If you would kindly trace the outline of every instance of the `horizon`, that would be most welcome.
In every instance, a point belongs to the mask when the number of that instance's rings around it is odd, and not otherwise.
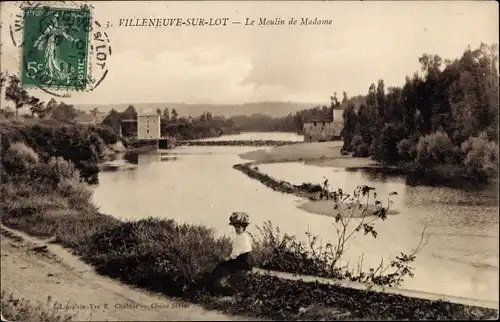
[[[138,1],[124,2],[93,2],[95,19],[112,25],[107,31],[113,51],[107,62],[108,76],[93,92],[75,93],[69,98],[53,98],[73,105],[172,104],[241,105],[268,102],[284,102],[304,104],[328,105],[334,92],[341,101],[343,90],[350,97],[367,94],[370,85],[382,78],[386,88],[404,85],[406,76],[421,73],[418,58],[426,53],[453,60],[459,58],[469,45],[473,50],[483,43],[490,45],[498,42],[498,9],[498,2],[452,1],[377,2],[342,1],[334,2],[313,1],[284,3],[272,2],[148,2],[146,6]],[[163,15],[185,17],[227,16],[231,19],[244,21],[244,17],[315,17],[334,20],[333,26],[261,26],[256,28],[234,25],[226,28],[118,27],[120,19],[134,17],[154,17]],[[17,2],[2,3],[2,69],[18,75],[19,51],[12,43],[8,27],[17,11]],[[47,102],[52,96],[37,89],[29,89],[29,93]],[[12,105],[1,95],[2,104]]]

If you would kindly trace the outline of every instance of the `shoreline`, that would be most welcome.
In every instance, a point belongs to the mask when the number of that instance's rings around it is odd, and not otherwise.
[[[247,163],[234,165],[233,168],[243,173],[252,179],[256,180],[275,191],[283,193],[291,194],[295,196],[307,199],[309,201],[297,207],[300,209],[305,210],[314,214],[323,215],[331,217],[335,217],[338,213],[334,206],[332,193],[324,189],[318,184],[304,183],[300,185],[295,185],[288,182],[278,180],[258,170],[257,165],[262,164],[258,162],[251,162]],[[369,205],[365,217],[375,215],[378,207],[374,205]],[[386,215],[395,215],[400,213],[390,208]],[[357,216],[352,218],[361,218]]]
[[[50,238],[51,242],[30,250],[46,254],[47,248],[62,247],[102,276],[110,278],[119,286],[127,285],[143,291],[153,291],[166,296],[199,305],[206,309],[215,309],[237,316],[256,316],[281,320],[286,319],[298,320],[317,318],[315,307],[320,306],[328,309],[324,317],[338,319],[346,314],[355,319],[404,318],[418,318],[423,311],[426,317],[442,319],[453,318],[489,317],[498,315],[498,310],[467,306],[448,302],[430,301],[367,291],[360,291],[334,285],[320,285],[298,281],[288,281],[273,277],[248,274],[236,288],[241,297],[228,303],[221,303],[219,298],[202,293],[204,276],[220,259],[229,245],[228,238],[216,238],[212,229],[202,225],[179,224],[175,221],[150,217],[133,221],[123,221],[109,215],[101,214],[90,201],[92,194],[86,183],[70,179],[78,173],[69,162],[62,160],[58,163],[44,162],[29,156],[38,155],[23,142],[24,146],[16,145],[12,150],[12,160],[6,160],[8,180],[1,224],[29,235]],[[52,283],[57,275],[49,271],[39,276],[40,269],[22,270],[16,268],[11,275],[20,274],[25,277],[29,274],[36,274],[29,279],[9,278],[10,283],[30,282],[30,286],[36,287],[38,279],[55,288]],[[84,285],[92,284],[95,288],[93,292],[103,296],[103,289],[91,278],[75,285],[64,280],[60,281],[59,286],[76,293],[73,297],[78,300]],[[289,263],[290,257],[265,257],[268,250],[276,250],[271,247],[266,249],[255,249],[255,254],[278,266]],[[301,257],[297,256],[298,264],[321,264],[308,257]],[[294,273],[300,271],[300,267],[286,266],[280,269]],[[1,259],[6,260],[20,258],[20,254]],[[266,263],[256,262],[256,267],[265,267]],[[34,290],[30,296],[41,297]],[[405,309],[394,310],[394,304]],[[54,185],[54,178],[63,184]],[[22,290],[25,288],[13,286],[12,289]],[[69,170],[56,172],[62,167]],[[50,288],[42,293],[50,294]]]

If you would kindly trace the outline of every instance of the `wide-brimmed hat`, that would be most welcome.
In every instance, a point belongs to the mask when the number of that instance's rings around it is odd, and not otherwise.
[[[230,217],[229,220],[229,224],[232,225],[240,225],[245,226],[249,225],[249,216],[247,213],[243,212],[233,212]]]

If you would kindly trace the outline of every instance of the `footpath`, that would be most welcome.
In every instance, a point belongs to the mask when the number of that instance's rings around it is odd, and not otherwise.
[[[44,240],[33,237],[1,225],[1,284],[2,292],[12,293],[15,299],[26,299],[31,303],[48,303],[48,311],[57,310],[57,314],[73,316],[73,320],[82,321],[159,321],[200,320],[212,321],[251,320],[246,318],[223,314],[216,311],[210,311],[191,303],[179,301],[129,286],[97,274],[92,267],[81,260],[59,245],[51,244],[49,240]],[[4,313],[2,318],[7,318]]]

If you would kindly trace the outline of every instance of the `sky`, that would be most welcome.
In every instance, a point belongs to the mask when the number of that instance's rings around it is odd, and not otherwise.
[[[122,1],[93,2],[93,17],[103,25],[111,25],[106,29],[112,51],[106,62],[108,74],[99,87],[90,92],[74,93],[63,101],[75,104],[99,104],[167,102],[240,104],[246,102],[269,101],[326,102],[333,93],[345,91],[351,96],[367,93],[370,84],[384,78],[386,86],[398,86],[404,83],[405,76],[419,70],[418,57],[424,53],[437,54],[444,58],[458,58],[469,45],[474,48],[482,42],[490,44],[498,42],[498,2],[474,1],[338,1],[334,2],[316,1],[192,1]],[[272,19],[279,17],[288,21],[291,17],[332,20],[332,25],[289,26],[250,26],[230,24],[224,27],[119,27],[119,20],[127,18],[227,18],[231,21],[265,18]],[[12,44],[8,26],[12,24],[19,9],[19,2],[1,2],[2,41],[1,70],[19,74],[20,50]],[[51,96],[38,90],[29,90],[31,94],[48,101]]]

